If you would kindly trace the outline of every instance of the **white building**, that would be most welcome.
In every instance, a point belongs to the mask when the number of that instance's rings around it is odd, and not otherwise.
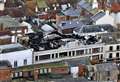
[[[119,60],[120,58],[120,42],[119,44],[117,43],[115,44],[109,44],[105,45],[104,50],[105,50],[105,54],[103,58],[107,60],[106,61]]]
[[[115,26],[115,20],[111,15],[107,9],[106,12],[101,11],[97,13],[93,16],[91,17],[94,22],[96,25],[103,24],[109,24]]]
[[[57,49],[49,50],[34,52],[34,58],[33,56],[34,62],[33,60],[34,64],[43,63],[47,63],[60,61],[65,60],[78,58],[83,57],[91,57],[92,60],[92,56],[100,56],[104,54],[103,48],[104,44],[103,43],[90,45],[84,45],[82,44],[77,40],[70,42],[65,45],[64,45]]]
[[[62,61],[71,59],[75,59],[84,57],[88,57],[92,60],[102,60],[103,62],[107,62],[111,61],[116,60],[118,61],[120,58],[120,42],[115,39],[115,37],[109,33],[104,33],[106,34],[99,34],[96,36],[100,39],[98,39],[98,42],[91,44],[84,44],[84,41],[82,41],[75,39],[63,39],[61,40],[67,43],[63,45],[57,49],[44,50],[40,51],[34,52],[33,60],[34,64],[44,63],[48,63],[53,62]],[[99,38],[100,36],[102,38]]]
[[[25,49],[22,45],[18,44],[11,44],[7,45],[1,45],[0,48],[0,52],[1,50],[0,55],[0,60],[8,60],[12,65],[12,67],[18,67],[26,65],[28,65],[32,64],[32,56],[33,50],[31,49]]]

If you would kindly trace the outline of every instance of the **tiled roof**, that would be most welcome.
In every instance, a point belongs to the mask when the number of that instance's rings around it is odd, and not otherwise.
[[[118,3],[112,3],[111,11],[114,12],[120,12],[120,4]]]
[[[70,8],[64,11],[63,12],[64,15],[69,16],[80,16],[80,10],[78,9]]]

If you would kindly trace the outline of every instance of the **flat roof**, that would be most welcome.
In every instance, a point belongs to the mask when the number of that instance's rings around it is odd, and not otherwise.
[[[5,53],[17,51],[23,50],[27,49],[20,44],[18,42],[17,44],[13,44],[1,45],[0,46],[1,53]]]

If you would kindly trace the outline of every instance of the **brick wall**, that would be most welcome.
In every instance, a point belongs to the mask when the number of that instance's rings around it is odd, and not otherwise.
[[[69,72],[69,71],[68,67],[59,67],[55,68],[51,68],[51,73],[60,74],[68,74]]]
[[[11,78],[11,70],[8,68],[4,68],[6,69],[0,69],[0,82],[2,79],[2,81],[6,80],[10,80]]]

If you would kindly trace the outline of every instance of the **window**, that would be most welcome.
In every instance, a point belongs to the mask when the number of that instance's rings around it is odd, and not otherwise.
[[[116,57],[119,58],[119,53],[116,53]]]
[[[113,51],[113,46],[110,46],[109,49],[111,51]]]
[[[72,51],[72,55],[75,56],[75,51]]]
[[[92,59],[95,60],[99,60],[99,55],[95,55],[97,56],[92,56]]]
[[[58,53],[57,54],[56,52],[55,57],[58,58]]]
[[[119,45],[115,48],[118,50],[120,50],[120,46]]]
[[[58,54],[60,55],[58,56],[62,57],[66,57],[67,56],[67,52],[63,52]]]
[[[107,76],[110,76],[110,71],[107,71]]]
[[[89,49],[89,54],[91,54],[91,49]]]
[[[101,59],[103,59],[103,54],[101,54]]]
[[[24,59],[24,65],[27,65],[27,59]]]
[[[93,48],[92,51],[92,53],[100,53],[100,48]]]
[[[38,56],[35,56],[35,61],[38,61]]]
[[[101,52],[103,52],[103,47],[101,47]]]
[[[48,68],[48,72],[50,73],[51,72],[51,68]]]
[[[39,56],[39,60],[45,60],[50,59],[50,54],[46,55]]]
[[[19,72],[19,76],[22,77],[23,75],[23,73],[21,72]]]
[[[76,55],[83,55],[84,54],[84,50],[77,50],[76,53]]]
[[[71,51],[69,51],[69,56],[72,56]]]
[[[109,58],[112,58],[112,53],[110,53],[109,56]]]
[[[46,69],[44,69],[44,73],[47,74],[48,72],[48,70]]]
[[[18,77],[19,76],[17,72],[15,73],[15,77]]]
[[[14,67],[15,67],[19,66],[17,65],[17,61],[14,61]]]
[[[40,69],[40,74],[43,74],[43,69]]]
[[[86,48],[85,53],[86,54],[88,54],[88,50]],[[84,52],[83,51],[83,53],[84,53]]]
[[[52,58],[54,59],[54,54],[52,54]]]

